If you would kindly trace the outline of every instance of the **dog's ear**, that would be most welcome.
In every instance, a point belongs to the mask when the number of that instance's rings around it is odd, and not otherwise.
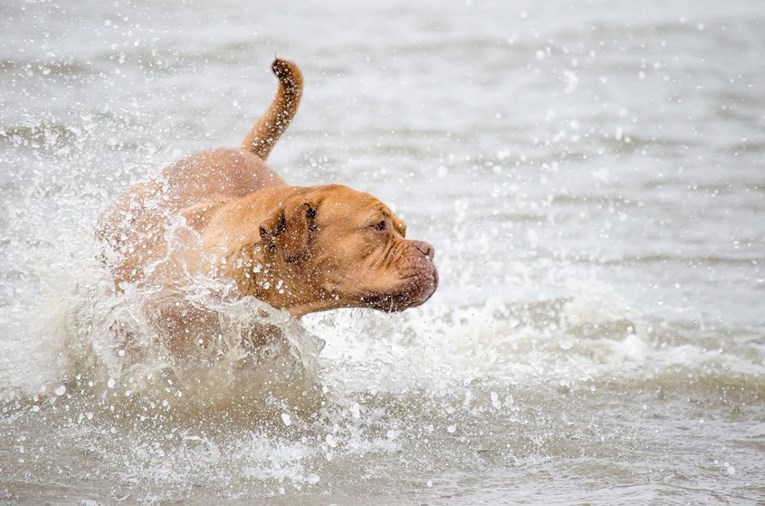
[[[292,263],[304,257],[307,253],[312,233],[316,227],[316,208],[308,202],[304,201],[300,203],[287,203],[274,212],[260,227],[260,235],[264,245],[268,250],[280,252],[285,262]]]

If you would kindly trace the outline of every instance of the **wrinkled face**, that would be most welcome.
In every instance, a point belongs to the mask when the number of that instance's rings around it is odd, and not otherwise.
[[[432,296],[438,284],[438,274],[433,262],[434,248],[425,242],[405,239],[406,225],[386,206],[373,196],[337,185],[306,188],[286,202],[283,217],[271,226],[284,240],[271,239],[275,250],[281,250],[285,268],[292,271],[293,291],[298,288],[295,284],[306,283],[302,290],[318,301],[307,301],[312,308],[297,314],[340,307],[368,307],[386,311],[399,311],[422,304]],[[260,229],[267,243],[274,233]]]

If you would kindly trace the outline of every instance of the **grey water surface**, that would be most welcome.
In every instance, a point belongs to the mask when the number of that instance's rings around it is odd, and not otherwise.
[[[765,502],[765,6],[761,1],[456,1],[314,2],[9,0],[0,6],[0,503],[103,504],[756,504]],[[97,256],[92,233],[98,213],[129,185],[157,174],[163,165],[196,150],[238,143],[272,98],[277,83],[268,68],[275,55],[293,59],[303,68],[306,86],[300,113],[268,161],[291,184],[343,183],[379,196],[409,223],[409,236],[434,243],[442,286],[427,305],[395,315],[353,309],[309,316],[299,322],[252,301],[208,302],[228,324],[221,355],[183,364],[165,354],[141,312],[141,291],[115,294]],[[285,330],[289,347],[255,358],[236,347],[242,332],[264,320]],[[114,337],[124,330],[144,344],[138,354],[125,354]]]

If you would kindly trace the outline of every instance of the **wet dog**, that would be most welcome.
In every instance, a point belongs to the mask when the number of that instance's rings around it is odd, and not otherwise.
[[[438,274],[433,262],[434,248],[425,242],[406,239],[406,225],[386,205],[373,196],[338,184],[304,187],[289,186],[264,162],[297,111],[303,88],[303,77],[296,64],[277,58],[271,67],[280,82],[277,93],[266,113],[255,123],[239,148],[223,148],[195,154],[168,166],[157,179],[132,187],[100,217],[95,236],[104,243],[103,258],[111,270],[119,291],[132,285],[156,288],[151,303],[169,347],[178,354],[206,338],[215,326],[215,315],[187,303],[183,296],[191,280],[200,276],[233,282],[233,297],[254,297],[296,316],[335,308],[362,307],[397,312],[426,302],[437,288]]]

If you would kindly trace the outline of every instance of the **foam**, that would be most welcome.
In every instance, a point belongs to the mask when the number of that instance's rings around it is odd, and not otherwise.
[[[400,392],[415,389],[443,393],[475,380],[533,389],[552,384],[560,384],[584,389],[605,384],[622,385],[626,390],[634,381],[646,381],[663,375],[674,376],[679,368],[700,373],[728,374],[730,381],[762,383],[763,367],[755,338],[741,343],[742,349],[721,351],[709,345],[716,342],[716,332],[710,331],[702,338],[698,329],[665,328],[628,305],[612,286],[596,280],[588,279],[569,283],[573,288],[571,297],[528,304],[514,304],[491,298],[482,306],[454,307],[434,305],[395,316],[348,311],[329,317],[321,316],[308,319],[305,326],[328,342],[323,356],[325,380],[342,391]]]
[[[144,308],[144,301],[152,295],[152,289],[130,289],[117,294],[103,266],[84,260],[79,269],[50,267],[42,276],[44,289],[36,305],[19,315],[12,335],[25,336],[24,340],[4,341],[6,376],[0,377],[2,398],[26,402],[51,396],[60,385],[71,385],[70,391],[114,402],[161,405],[168,409],[182,406],[186,409],[214,409],[241,403],[257,406],[272,398],[306,405],[306,392],[315,389],[318,371],[317,357],[323,343],[302,328],[293,317],[254,299],[228,300],[214,295],[224,288],[201,280],[188,296],[195,302],[218,314],[221,322],[221,334],[211,338],[209,346],[198,349],[192,358],[182,359],[169,354]],[[284,337],[259,349],[250,344],[254,332],[269,326],[278,328]]]
[[[168,354],[141,305],[150,292],[137,290],[116,294],[103,267],[86,258],[76,268],[49,266],[45,272],[39,271],[42,293],[36,305],[18,314],[7,334],[19,337],[1,342],[4,347],[0,394],[5,400],[52,396],[56,388],[73,382],[89,395],[173,407],[194,405],[194,410],[234,409],[244,401],[251,406],[277,399],[311,410],[316,408],[322,387],[340,402],[361,392],[394,393],[418,389],[438,394],[473,381],[510,384],[524,389],[553,384],[576,388],[655,381],[671,382],[680,369],[726,376],[729,383],[763,384],[762,350],[755,337],[731,343],[723,352],[712,346],[715,332],[700,340],[698,330],[664,329],[629,305],[612,286],[594,279],[568,280],[570,297],[517,305],[493,297],[480,306],[457,307],[435,304],[397,315],[361,310],[347,310],[309,316],[300,322],[251,298],[228,302],[210,295],[223,288],[200,279],[192,295],[195,302],[219,313],[223,330],[209,349],[203,349],[191,360],[180,360]],[[247,346],[248,331],[263,325],[276,326],[287,339],[257,351]],[[125,348],[119,336],[131,335],[132,348]],[[328,345],[320,356],[324,340]]]

